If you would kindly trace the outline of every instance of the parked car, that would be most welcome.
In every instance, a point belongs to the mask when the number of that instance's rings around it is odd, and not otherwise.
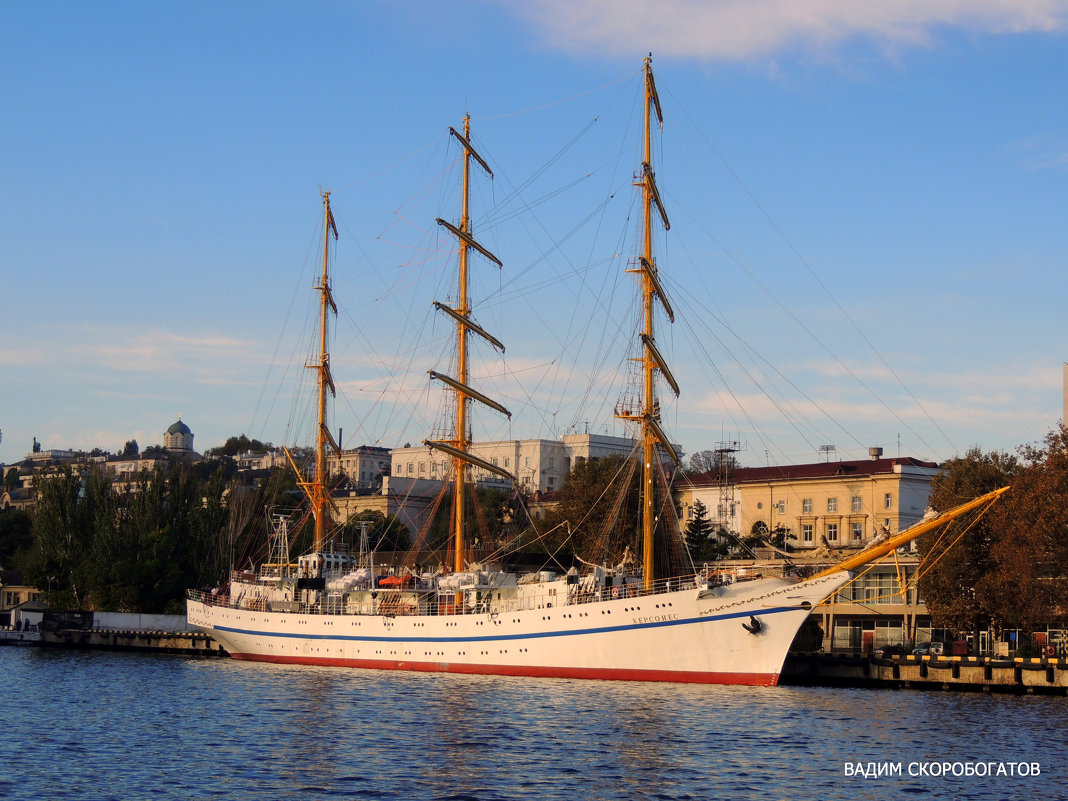
[[[912,652],[914,655],[925,656],[931,656],[942,655],[944,648],[943,643],[939,642],[929,642],[918,645]]]
[[[890,644],[874,649],[873,656],[881,658],[889,658],[893,656],[902,656],[909,653],[905,646],[898,644]]]

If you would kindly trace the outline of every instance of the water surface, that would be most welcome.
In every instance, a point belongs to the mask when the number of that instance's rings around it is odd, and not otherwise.
[[[750,688],[425,674],[250,664],[224,659],[0,647],[0,797],[16,799],[401,799],[436,801],[515,799],[828,799],[924,798],[934,794],[962,799],[1051,798],[1061,793],[1068,778],[1068,698],[823,688]],[[1038,763],[1039,776],[908,776],[909,766],[981,761],[998,765]],[[901,766],[901,775],[872,778],[849,774],[859,764]]]

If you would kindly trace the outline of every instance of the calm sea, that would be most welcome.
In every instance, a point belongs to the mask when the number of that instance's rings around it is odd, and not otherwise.
[[[525,799],[865,799],[944,797],[975,799],[1063,798],[1068,777],[1068,698],[801,688],[746,688],[437,675],[256,665],[229,660],[0,647],[0,797],[18,799],[402,799],[434,801]],[[1037,765],[1039,775],[953,775],[943,762],[982,772],[1020,772],[1020,763]],[[892,775],[856,776],[856,763],[882,765]],[[908,776],[910,771],[951,774]]]

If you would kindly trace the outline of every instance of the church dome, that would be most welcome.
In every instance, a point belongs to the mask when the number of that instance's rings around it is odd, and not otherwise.
[[[180,418],[167,429],[166,433],[172,435],[176,434],[180,435],[191,434],[191,430]]]
[[[190,454],[193,450],[193,442],[194,436],[191,430],[181,419],[181,415],[179,415],[179,419],[168,428],[164,435],[164,448],[172,453],[185,454]]]

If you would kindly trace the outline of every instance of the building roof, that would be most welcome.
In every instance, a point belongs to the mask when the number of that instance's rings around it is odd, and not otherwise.
[[[933,470],[939,468],[936,463],[923,461],[910,457],[890,459],[873,459],[794,465],[745,468],[736,468],[730,471],[728,479],[735,484],[827,479],[847,477],[858,478],[892,474],[896,465]],[[718,469],[684,479],[682,483],[688,483],[693,486],[703,486],[719,484],[722,477]]]
[[[168,434],[188,434],[192,433],[190,428],[179,419],[168,428],[166,432]]]

